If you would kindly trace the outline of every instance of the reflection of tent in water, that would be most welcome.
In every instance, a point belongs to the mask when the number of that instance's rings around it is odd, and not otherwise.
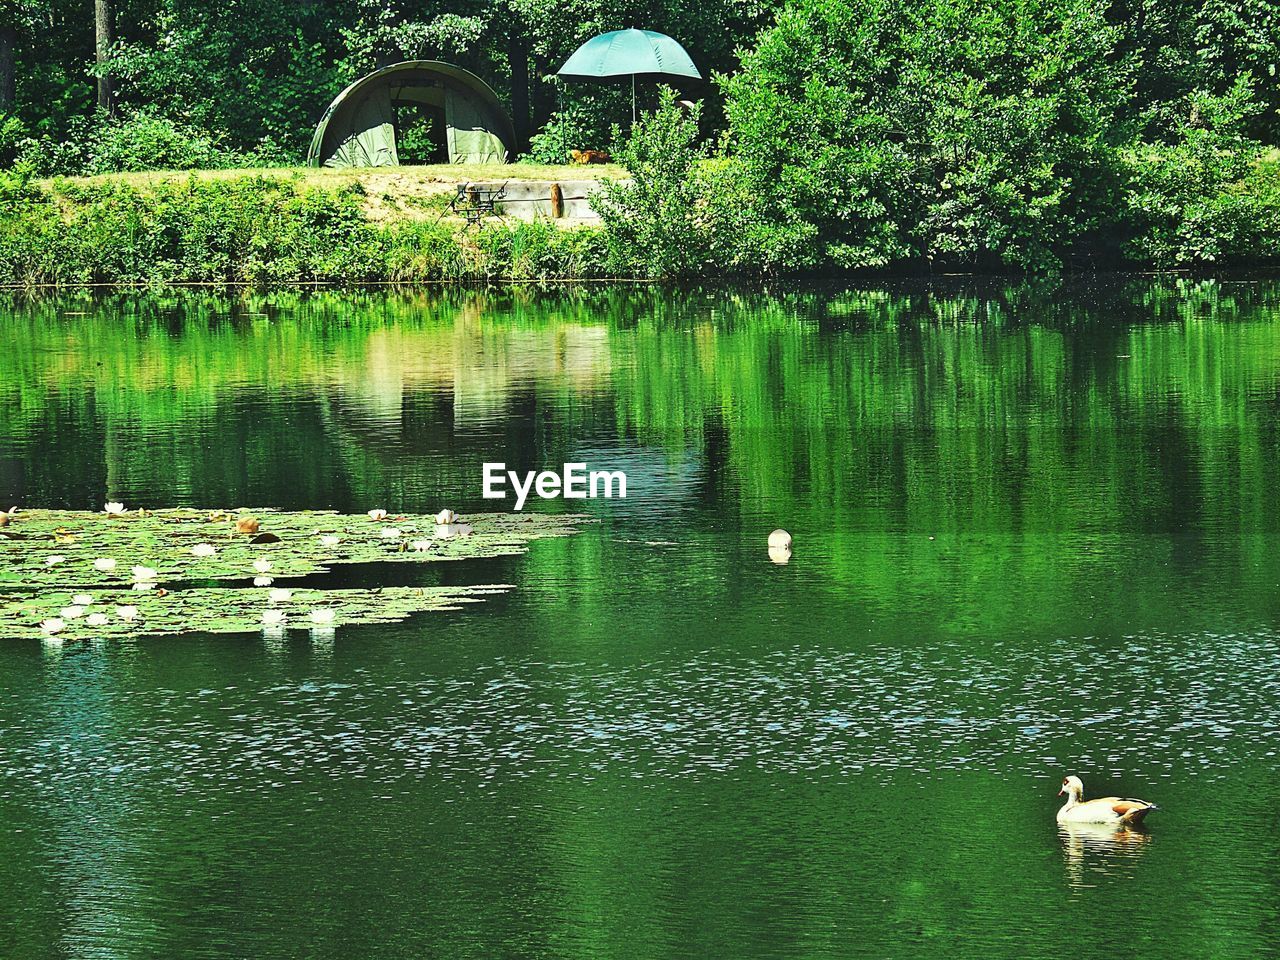
[[[426,130],[427,139],[416,162],[491,163],[505,162],[516,141],[511,121],[490,87],[468,70],[438,61],[407,61],[382,68],[349,85],[331,103],[317,127],[308,155],[309,166],[370,167],[397,165],[401,162],[397,143],[409,130]]]

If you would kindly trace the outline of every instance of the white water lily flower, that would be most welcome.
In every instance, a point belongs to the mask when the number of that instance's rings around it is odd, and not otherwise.
[[[157,576],[157,570],[146,566],[136,565],[132,567],[132,578],[136,581],[147,581],[154,580]]]
[[[321,546],[330,547],[338,545],[341,541],[340,537],[336,535],[324,535],[320,537]]]
[[[451,524],[455,522],[459,519],[458,515],[451,510],[446,508],[438,512],[434,518],[437,524],[444,525]]]
[[[274,582],[274,578],[270,576],[256,576],[253,581],[253,585],[256,587],[269,587]]]
[[[75,605],[63,607],[60,611],[60,616],[65,620],[72,620],[81,617],[85,612],[83,606]]]
[[[336,616],[334,610],[330,608],[317,608],[310,611],[310,619],[313,624],[320,625],[328,625],[333,623]]]
[[[122,605],[115,608],[116,615],[126,621],[132,621],[138,616],[138,607],[131,605]]]
[[[410,545],[412,549],[418,552],[423,552],[431,548],[433,542],[432,540],[414,540]]]
[[[274,609],[263,610],[261,619],[264,624],[269,625],[278,625],[283,624],[286,620],[286,615],[285,611]]]
[[[142,580],[132,584],[132,591],[142,592],[154,590],[156,587],[156,583],[152,580]]]
[[[117,566],[117,561],[112,558],[101,557],[94,560],[93,565],[95,569],[101,572],[110,572],[115,570]]]
[[[53,555],[45,559],[45,566],[54,566],[65,562],[66,557],[62,555]]]
[[[384,509],[373,509],[368,511],[368,515],[371,520],[378,521],[385,520],[389,513]]]
[[[272,569],[272,563],[269,559],[261,558],[256,560],[255,560],[253,565],[255,570],[261,573],[266,573]]]
[[[397,539],[402,535],[402,531],[398,528],[390,527],[386,527],[381,530],[381,536],[385,539]]]
[[[126,511],[123,503],[114,501],[105,503],[104,512],[111,516],[118,516],[123,515]]]
[[[292,590],[284,588],[276,588],[271,590],[268,595],[270,602],[275,603],[279,603],[288,602],[292,597]]]
[[[105,626],[108,622],[108,616],[103,613],[95,613],[89,615],[86,619],[86,624],[93,627],[98,627]]]
[[[41,622],[40,627],[43,632],[47,635],[53,635],[61,632],[66,628],[66,624],[64,620],[59,618],[50,618]]]
[[[77,605],[86,607],[92,605],[94,599],[91,595],[84,593],[73,595],[72,602]]]
[[[191,553],[194,557],[201,558],[209,558],[215,556],[217,552],[216,548],[212,545],[207,543],[201,543],[191,547]]]

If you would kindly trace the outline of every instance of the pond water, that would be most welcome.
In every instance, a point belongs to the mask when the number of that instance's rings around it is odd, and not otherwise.
[[[1112,282],[1042,287],[982,283],[663,292],[642,288],[288,294],[254,297],[116,295],[9,303],[0,309],[0,502],[97,510],[103,504],[472,511],[504,507],[480,498],[483,461],[525,470],[575,461],[627,472],[628,498],[573,503],[599,521],[574,538],[536,543],[525,557],[342,572],[342,584],[507,582],[518,588],[459,613],[425,614],[396,625],[340,628],[333,642],[194,635],[101,647],[0,642],[0,955],[7,957],[861,957],[1260,956],[1280,946],[1280,518],[1280,282]],[[1088,790],[1158,800],[1147,834],[1059,833],[1055,793],[1064,773],[1081,774]],[[770,563],[765,538],[780,525],[796,537],[790,564]]]

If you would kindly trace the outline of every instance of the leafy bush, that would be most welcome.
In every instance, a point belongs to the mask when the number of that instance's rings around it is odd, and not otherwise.
[[[170,169],[175,170],[209,169],[244,165],[244,158],[222,146],[219,138],[206,131],[182,125],[171,119],[146,111],[140,111],[117,119],[105,120],[99,117],[85,132],[82,142],[85,173],[100,173]]]
[[[1117,32],[1087,0],[939,0],[904,6],[889,0],[797,0],[743,57],[743,71],[722,80],[730,134],[722,149],[710,149],[698,136],[697,116],[680,113],[668,96],[660,112],[643,119],[617,153],[633,179],[606,187],[598,198],[616,271],[658,277],[832,269],[996,268],[1043,272],[1126,263],[1171,267],[1277,263],[1280,259],[1277,164],[1260,162],[1261,146],[1246,136],[1261,108],[1248,75],[1242,74],[1225,94],[1199,90],[1169,107],[1162,127],[1173,142],[1137,143],[1138,126],[1125,119],[1127,55],[1116,46]]]
[[[215,179],[192,177],[162,179],[139,188],[119,179],[41,184],[24,175],[0,174],[0,284],[164,283],[193,282],[271,285],[294,282],[358,283],[384,281],[598,276],[604,274],[605,252],[600,230],[561,230],[550,224],[489,224],[476,231],[461,231],[454,225],[429,221],[378,225],[365,215],[363,190],[357,181],[340,187],[312,186],[300,178],[253,175]]]
[[[699,227],[696,211],[699,198],[695,169],[706,153],[700,143],[696,119],[676,107],[673,96],[668,94],[658,112],[640,119],[614,158],[625,167],[632,180],[621,183],[606,183],[592,201],[604,220],[613,262],[634,267],[640,274],[652,276],[683,276],[701,273],[706,263],[706,235]]]
[[[754,197],[746,187],[740,163],[713,150],[700,140],[697,108],[686,112],[668,89],[657,112],[640,119],[615,156],[631,176],[629,181],[605,184],[593,200],[604,221],[611,263],[621,274],[665,278],[768,270],[776,265],[774,228],[760,214]]]
[[[435,125],[431,117],[419,113],[402,110],[398,119],[396,134],[397,152],[401,165],[428,164],[436,162],[437,144],[433,131]]]
[[[968,267],[1000,265],[1042,269],[1055,268],[1106,226],[1118,187],[1112,168],[1116,109],[1124,93],[1124,75],[1109,62],[1115,32],[1089,0],[935,0],[905,5],[889,0],[798,0],[743,58],[743,71],[724,81],[733,151],[788,242],[790,266],[880,267],[909,260]]]
[[[539,164],[562,164],[568,162],[573,150],[609,150],[612,140],[610,131],[599,123],[588,107],[578,105],[555,112],[541,130],[530,138],[530,149],[521,157],[522,161]]]
[[[606,142],[595,139],[579,114],[561,111],[554,114],[537,134],[531,135],[529,150],[521,156],[521,162],[550,165],[568,163],[572,150],[603,149],[599,146],[588,146],[588,144]]]
[[[541,164],[561,164],[567,162],[573,150],[593,150],[613,152],[617,138],[615,122],[623,116],[631,118],[630,87],[573,85],[562,89],[560,95],[564,103],[550,118],[540,131],[531,137],[529,150],[521,160]]]
[[[140,111],[112,118],[100,113],[72,120],[65,137],[56,140],[49,137],[19,139],[10,148],[12,158],[7,157],[0,142],[0,158],[8,159],[7,167],[22,164],[43,175],[89,175],[114,172],[136,172],[156,170],[187,170],[270,165],[283,159],[279,147],[264,139],[252,153],[238,153],[225,147],[220,137],[148,111]]]
[[[0,112],[0,169],[11,168],[18,159],[24,149],[26,142],[30,139],[25,125],[18,116]]]
[[[1131,235],[1126,248],[1132,259],[1162,268],[1269,263],[1280,259],[1280,178],[1275,161],[1265,161],[1262,147],[1244,133],[1259,111],[1246,78],[1240,78],[1230,93],[1219,97],[1201,90],[1193,95],[1189,118],[1182,123],[1176,143],[1142,145],[1127,156],[1128,177],[1127,213]]]

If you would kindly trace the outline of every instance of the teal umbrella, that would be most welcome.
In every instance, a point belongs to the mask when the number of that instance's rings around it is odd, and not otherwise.
[[[582,44],[557,72],[558,76],[568,79],[586,79],[595,80],[626,76],[631,76],[634,123],[636,117],[636,103],[635,84],[637,76],[674,77],[701,79],[701,75],[683,47],[671,37],[652,31],[636,29],[627,29],[601,34]]]

